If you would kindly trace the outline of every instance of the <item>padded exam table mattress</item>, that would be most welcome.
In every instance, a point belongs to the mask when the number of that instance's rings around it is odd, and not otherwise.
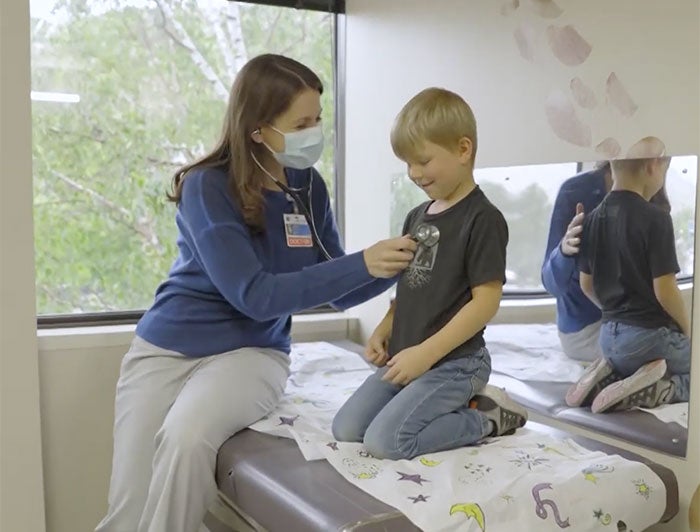
[[[228,440],[219,451],[217,469],[217,480],[222,497],[231,502],[243,518],[269,532],[328,532],[332,531],[393,532],[420,530],[397,510],[369,495],[346,480],[327,461],[306,461],[294,440],[261,433],[246,429]],[[678,486],[674,473],[667,468],[636,455],[582,437],[573,437],[569,434],[540,424],[529,422],[527,427],[560,438],[570,437],[585,448],[621,456],[644,463],[658,475],[665,485],[667,494],[666,507],[660,522],[669,521],[678,512]]]

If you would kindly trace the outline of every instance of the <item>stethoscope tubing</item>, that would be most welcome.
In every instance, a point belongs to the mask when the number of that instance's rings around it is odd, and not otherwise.
[[[313,175],[311,174],[306,192],[309,205],[308,209],[299,194],[306,189],[292,188],[278,181],[276,183],[287,195],[295,205],[297,210],[299,210],[306,220],[311,230],[312,238],[314,242],[318,247],[325,260],[333,260],[333,258],[328,252],[322,242],[317,232],[312,212],[312,191]]]

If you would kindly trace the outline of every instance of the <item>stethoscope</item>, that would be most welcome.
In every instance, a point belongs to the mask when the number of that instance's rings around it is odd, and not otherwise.
[[[287,199],[293,203],[295,215],[301,213],[304,217],[311,231],[312,241],[318,248],[324,259],[329,261],[333,259],[324,246],[317,232],[313,216],[312,192],[313,176],[312,169],[309,169],[309,184],[305,187],[299,188],[289,187],[278,180],[261,165],[253,153],[251,152],[252,157],[261,170],[284,192],[286,193]],[[307,207],[300,194],[305,192],[309,207]]]
[[[440,236],[440,231],[436,226],[429,224],[421,223],[411,235],[414,240],[420,244],[428,248],[432,247],[438,243]]]

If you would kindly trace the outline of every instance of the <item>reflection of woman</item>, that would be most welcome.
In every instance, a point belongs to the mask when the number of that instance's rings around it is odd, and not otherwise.
[[[585,213],[594,210],[611,189],[612,179],[609,162],[600,163],[594,170],[575,175],[563,183],[556,198],[552,215],[546,251],[542,268],[542,281],[546,291],[556,298],[558,331],[564,353],[571,358],[584,361],[592,361],[600,357],[599,337],[601,312],[582,292],[579,283],[579,274],[575,257],[579,250],[581,227]],[[650,200],[671,210],[664,187]]]

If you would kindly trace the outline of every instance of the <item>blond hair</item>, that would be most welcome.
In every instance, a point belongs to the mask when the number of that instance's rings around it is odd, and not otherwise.
[[[433,87],[423,90],[406,103],[397,116],[391,131],[391,145],[396,156],[405,161],[416,159],[426,141],[450,150],[456,148],[461,138],[468,138],[472,144],[472,162],[477,151],[477,132],[476,121],[472,110],[465,100],[455,93],[445,89]]]
[[[649,136],[643,138],[636,143],[628,150],[626,159],[620,159],[611,161],[611,166],[614,173],[627,175],[638,174],[644,167],[648,163],[655,160],[665,160],[670,158],[666,156],[666,151],[664,143],[656,137]]]

